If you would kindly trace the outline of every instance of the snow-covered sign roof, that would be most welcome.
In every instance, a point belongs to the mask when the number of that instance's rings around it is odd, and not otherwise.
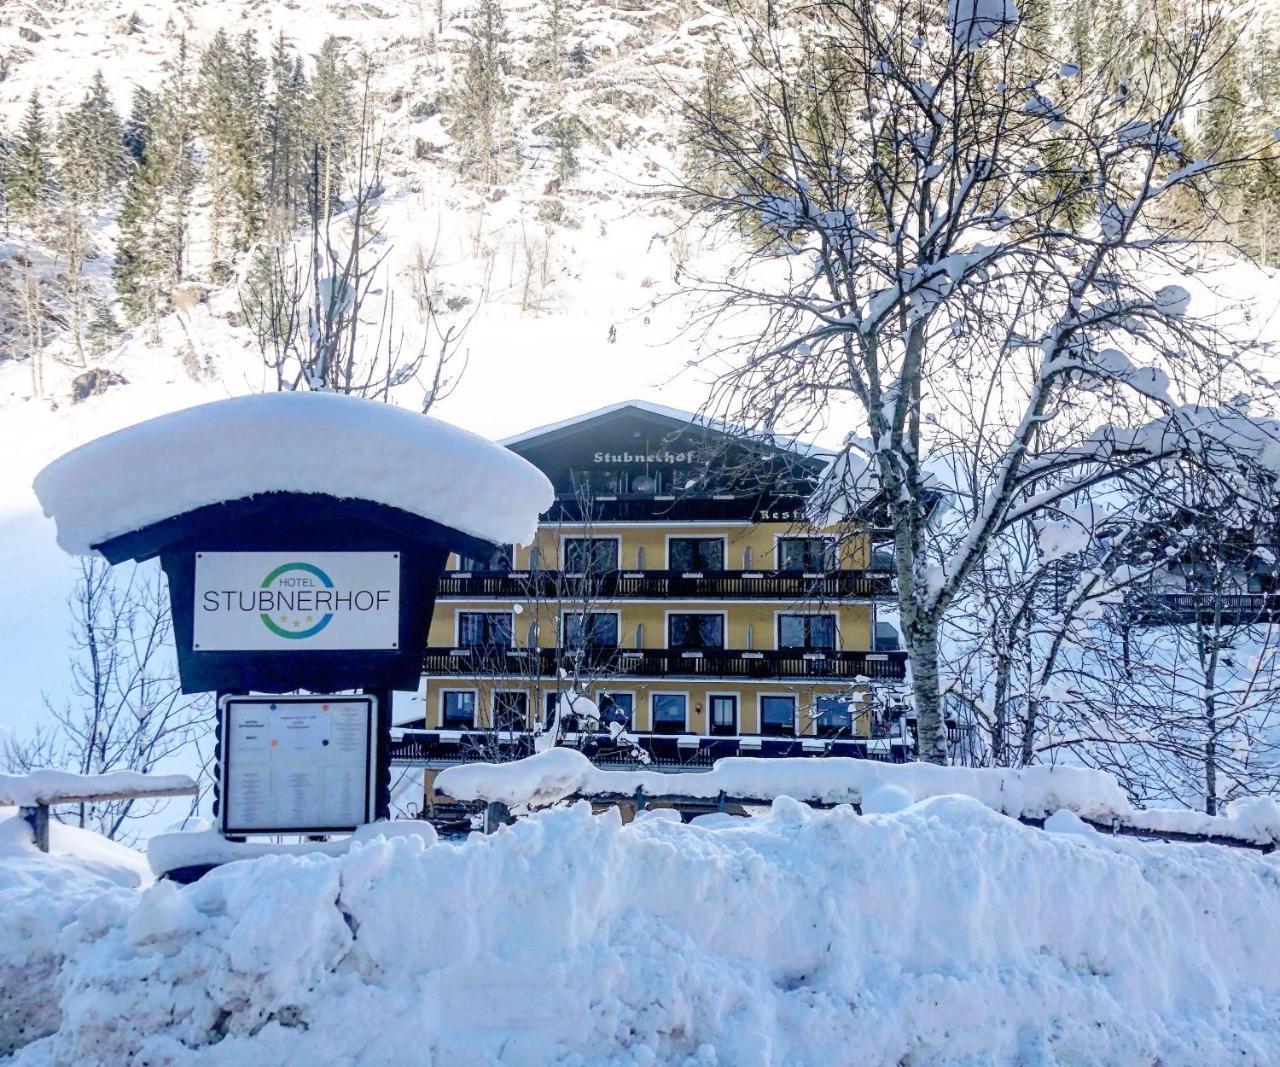
[[[553,502],[552,485],[539,470],[509,450],[479,436],[427,416],[386,404],[332,393],[286,392],[225,399],[152,419],[92,441],[57,459],[38,474],[33,486],[46,514],[57,522],[59,545],[73,554],[87,554],[104,542],[204,507],[273,492],[311,493],[378,503],[494,543],[527,543],[533,538],[539,517]]]
[[[557,422],[537,427],[502,440],[501,444],[507,447],[526,445],[545,437],[576,428],[613,414],[631,410],[651,415],[680,424],[671,429],[685,428],[703,429],[727,435],[741,441],[752,441],[806,458],[828,456],[831,450],[787,435],[754,430],[722,420],[646,401],[633,399],[609,405]]]

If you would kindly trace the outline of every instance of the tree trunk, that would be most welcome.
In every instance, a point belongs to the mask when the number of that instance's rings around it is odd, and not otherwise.
[[[910,657],[913,682],[913,693],[917,717],[918,756],[921,761],[939,764],[948,763],[945,730],[943,722],[938,663],[939,655],[937,622],[930,621],[922,624],[918,623],[909,630],[906,636],[910,646]]]

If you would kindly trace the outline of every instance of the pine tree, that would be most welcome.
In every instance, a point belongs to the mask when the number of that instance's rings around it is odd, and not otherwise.
[[[90,352],[96,358],[102,358],[120,331],[109,300],[95,301],[93,314],[88,323],[86,329]]]
[[[481,0],[473,20],[472,39],[462,83],[456,94],[453,131],[463,151],[460,162],[463,173],[473,176],[485,184],[495,184],[508,169],[512,147],[510,131],[510,97],[506,86],[505,51],[507,36],[500,0]]]
[[[33,90],[17,137],[14,142],[6,190],[10,210],[22,223],[31,226],[39,222],[52,197],[53,191],[51,154],[43,111],[37,91]]]
[[[352,73],[343,58],[340,43],[332,36],[324,41],[317,56],[314,76],[312,80],[307,117],[307,153],[303,166],[308,175],[308,197],[325,219],[340,203],[343,184],[343,162],[351,142],[354,128],[354,94]]]
[[[198,81],[199,124],[206,148],[206,174],[211,190],[211,242],[215,271],[228,271],[229,265],[223,262],[225,252],[245,252],[262,229],[265,211],[265,134],[263,126],[265,107],[265,63],[258,54],[256,35],[247,30],[235,43],[220,29],[201,56]]]
[[[187,52],[183,41],[159,95],[136,91],[126,134],[130,162],[120,210],[115,273],[116,284],[126,315],[131,321],[158,320],[174,284],[181,279],[186,255],[188,226],[196,174]]]
[[[272,87],[266,115],[265,137],[267,146],[266,215],[269,228],[276,233],[288,232],[297,221],[306,197],[306,178],[308,159],[306,130],[307,84],[300,59],[282,34],[274,42],[270,66]]]
[[[60,159],[58,178],[64,196],[73,203],[92,213],[101,209],[109,196],[118,186],[123,174],[123,142],[124,132],[120,118],[113,106],[100,70],[96,75],[84,99],[64,117],[59,127],[58,152]]]

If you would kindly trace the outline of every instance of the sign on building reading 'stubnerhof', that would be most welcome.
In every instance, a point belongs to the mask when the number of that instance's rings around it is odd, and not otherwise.
[[[400,552],[198,552],[195,561],[193,651],[389,650],[398,648],[400,612]]]
[[[312,833],[349,831],[372,821],[375,815],[377,708],[373,696],[225,696],[220,702],[221,747],[219,816],[223,833],[305,832]]]

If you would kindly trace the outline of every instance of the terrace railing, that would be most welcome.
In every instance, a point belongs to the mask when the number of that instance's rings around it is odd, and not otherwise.
[[[891,597],[894,593],[894,580],[891,571],[853,569],[822,572],[780,571],[683,571],[661,570],[612,571],[589,574],[554,571],[449,571],[439,580],[437,597],[441,599],[569,599],[590,598],[779,600],[788,601],[870,599]]]
[[[769,679],[869,679],[879,681],[900,681],[905,678],[907,659],[906,651],[876,652],[867,651],[735,650],[624,649],[610,646],[568,651],[546,648],[427,648],[423,663],[424,674],[438,676],[552,677],[568,665],[608,676]]]

